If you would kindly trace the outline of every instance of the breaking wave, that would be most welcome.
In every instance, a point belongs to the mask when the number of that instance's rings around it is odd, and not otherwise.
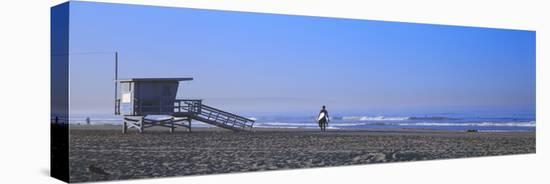
[[[528,122],[482,122],[462,123],[446,123],[426,122],[405,123],[398,123],[398,125],[403,126],[467,126],[488,127],[536,127],[536,123],[535,121],[532,121]]]
[[[536,127],[536,121],[530,121],[528,122],[459,122],[405,122],[401,122],[397,123],[391,122],[373,122],[375,123],[363,122],[352,123],[346,122],[337,122],[329,123],[330,126],[335,127],[365,126],[428,126],[453,126],[476,127]],[[319,126],[315,123],[284,122],[258,122],[255,126],[267,128],[271,127],[278,128],[286,127],[293,128],[300,128],[315,127]]]
[[[410,118],[408,117],[394,117],[376,116],[345,116],[340,118],[340,119],[345,120],[366,121],[398,121],[407,120]]]
[[[438,116],[431,116],[419,117],[415,116],[407,117],[397,117],[377,116],[346,116],[342,117],[337,117],[336,119],[352,121],[396,121],[415,120],[458,120],[455,118],[444,117]]]

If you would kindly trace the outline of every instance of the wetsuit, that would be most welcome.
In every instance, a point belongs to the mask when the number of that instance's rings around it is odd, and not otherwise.
[[[319,126],[323,132],[326,128],[326,125],[328,121],[329,118],[328,111],[327,111],[324,109],[322,109],[319,114],[324,113],[324,117],[322,118],[318,121],[319,125]]]

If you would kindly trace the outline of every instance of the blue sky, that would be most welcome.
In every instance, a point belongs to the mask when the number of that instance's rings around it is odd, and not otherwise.
[[[500,111],[526,111],[535,113],[535,31],[526,31],[389,22],[221,11],[80,2],[71,2],[70,32],[71,72],[71,108],[73,112],[92,113],[112,113],[113,92],[113,51],[119,51],[120,61],[120,78],[143,77],[195,77],[194,81],[183,84],[179,95],[183,98],[199,98],[212,105],[232,112],[247,113],[316,113],[322,105],[327,105],[330,111],[344,114],[398,112],[444,112],[477,110]]]

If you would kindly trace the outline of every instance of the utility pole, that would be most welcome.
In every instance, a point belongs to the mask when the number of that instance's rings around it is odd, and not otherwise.
[[[115,51],[115,71],[114,75],[115,83],[115,93],[114,98],[115,102],[115,106],[114,111],[115,109],[115,114],[117,114],[117,106],[118,90],[118,53],[119,52]]]

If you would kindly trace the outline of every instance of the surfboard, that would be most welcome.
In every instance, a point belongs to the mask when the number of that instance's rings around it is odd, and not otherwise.
[[[319,114],[317,121],[319,121],[325,117],[325,113],[323,112]]]

